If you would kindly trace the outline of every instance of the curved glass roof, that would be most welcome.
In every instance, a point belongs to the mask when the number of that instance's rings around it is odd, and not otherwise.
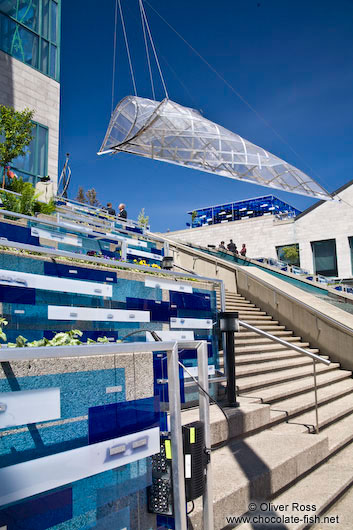
[[[99,154],[125,152],[157,160],[168,162],[234,179],[326,200],[332,199],[330,194],[314,180],[297,168],[236,134],[205,118],[196,110],[184,107],[168,99],[159,102],[135,96],[128,96],[121,101],[115,109]]]

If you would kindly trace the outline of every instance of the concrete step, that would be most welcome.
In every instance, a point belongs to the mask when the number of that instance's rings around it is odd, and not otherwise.
[[[227,303],[226,308],[226,310],[229,311],[234,311],[252,313],[256,313],[261,311],[260,308],[254,307],[243,306],[236,304],[238,305],[228,305]]]
[[[312,365],[312,360],[304,355],[299,357],[292,359],[277,360],[273,361],[262,362],[257,364],[237,365],[236,372],[236,377],[244,377],[252,374],[256,375],[279,372],[286,370],[290,368],[294,369],[305,366]]]
[[[239,316],[240,320],[244,320],[246,322],[253,323],[253,321],[264,322],[270,320],[274,319],[273,318],[272,316],[268,315],[264,312],[259,312],[261,313],[248,314],[243,318],[241,318],[241,312]]]
[[[277,527],[292,530],[302,530],[309,527],[315,530],[331,530],[335,528],[345,530],[352,529],[351,502],[343,506],[343,501],[336,503],[353,482],[353,444],[350,445],[332,457],[279,495],[274,497],[270,502],[256,503],[260,509],[246,514],[251,521],[236,526],[237,530],[258,530],[266,528],[272,530],[273,525],[261,526],[256,523],[259,516],[265,517],[282,516],[289,517],[285,524]],[[327,514],[327,507],[332,507]],[[296,518],[301,519],[296,522]]]
[[[251,337],[246,337],[244,338],[238,334],[235,335],[235,341],[236,347],[248,346],[255,345],[259,345],[276,344],[272,339],[264,337],[258,334],[254,333],[255,336]],[[292,336],[283,336],[279,337],[286,341],[292,343],[296,344],[302,341],[302,337]]]
[[[294,350],[284,350],[286,351],[271,352],[251,354],[246,354],[236,357],[236,365],[240,366],[244,364],[260,363],[270,361],[279,361],[287,359],[302,358],[304,354],[299,353]],[[328,356],[322,356],[323,358],[328,359]]]
[[[236,309],[236,310],[239,314],[239,318],[241,319],[245,319],[246,316],[254,316],[256,317],[261,315],[261,316],[265,315],[269,316],[266,312],[259,310],[261,309],[256,308],[256,310],[250,310]],[[232,311],[234,310],[233,308]]]
[[[305,411],[309,411],[315,407],[315,401],[314,388],[308,391],[294,397],[278,401],[274,404],[272,406],[271,410],[275,412],[283,412],[286,417],[292,417]],[[319,388],[317,391],[318,403],[322,405],[330,402],[335,407],[335,400],[347,395],[353,392],[353,379],[350,378],[325,387]]]
[[[349,415],[345,417],[340,419],[340,421],[329,426],[325,427],[323,433],[328,436],[329,442],[329,449],[332,453],[337,451],[343,447],[348,443],[353,441],[353,414],[349,414]]]
[[[319,406],[318,410],[319,428],[321,429],[338,421],[343,417],[353,413],[353,403],[352,394],[347,395],[337,399],[333,402],[326,403]],[[292,432],[295,433],[315,432],[315,411],[312,410],[296,416],[293,420],[290,419],[287,424],[281,424],[271,429],[275,432],[289,432],[288,427],[290,426]],[[352,433],[351,432],[353,438],[353,431]]]
[[[237,369],[236,373],[239,377],[243,375],[247,369],[249,374],[253,373],[256,374],[264,373],[269,371],[284,370],[286,367],[301,366],[312,364],[312,360],[303,354],[298,353],[293,350],[286,350],[278,354],[275,351],[273,354],[269,353],[249,355],[242,355],[237,357],[236,364]],[[221,369],[224,365],[224,357],[223,352],[219,359]],[[289,353],[289,356],[284,354]],[[291,351],[294,353],[291,355]]]
[[[256,399],[260,400],[264,403],[275,404],[281,400],[291,396],[299,395],[304,392],[313,391],[314,387],[313,377],[311,372],[307,377],[297,380],[275,385],[271,387],[244,392],[244,395],[249,399]],[[340,381],[351,380],[351,372],[344,370],[336,370],[326,373],[318,373],[317,378],[317,382],[318,388],[326,388]]]
[[[252,325],[262,330],[271,332],[272,334],[272,331],[282,331],[286,330],[286,326],[280,325],[278,321],[266,322],[265,324],[262,320],[261,322],[251,322],[251,326]],[[239,333],[242,333],[251,332],[245,328],[241,327]]]
[[[260,335],[255,332],[249,331],[247,331],[244,327],[240,329],[245,331],[240,331],[235,333],[235,339],[236,343],[244,339],[251,338],[262,338]],[[285,340],[290,340],[286,337],[290,337],[294,335],[293,331],[287,330],[278,330],[276,326],[275,328],[271,334],[272,334],[279,337],[284,337]],[[269,340],[271,339],[267,339],[265,340]]]
[[[312,362],[309,365],[297,368],[292,368],[288,370],[284,370],[277,372],[242,377],[238,375],[237,380],[237,384],[240,393],[249,391],[272,385],[280,384],[286,381],[294,381],[308,376],[312,374]],[[317,373],[320,374],[329,372],[338,369],[340,365],[337,363],[332,363],[329,367],[322,364],[317,365]]]
[[[226,527],[227,523],[226,516],[239,515],[247,511],[250,500],[260,498],[268,498],[302,475],[325,458],[328,454],[328,444],[326,436],[300,436],[280,435],[269,432],[262,432],[243,440],[231,442],[228,446],[218,449],[212,453],[211,459],[213,483],[214,528],[218,530]],[[189,517],[194,529],[202,529],[202,498],[195,500],[195,507]]]
[[[270,351],[286,351],[290,348],[272,341],[267,344],[261,344],[257,345],[255,344],[247,346],[239,346],[235,341],[235,355],[240,355],[244,353],[257,353],[255,352],[264,353]],[[294,345],[302,348],[312,353],[319,354],[319,350],[315,348],[310,348],[310,344],[307,342],[295,342]]]

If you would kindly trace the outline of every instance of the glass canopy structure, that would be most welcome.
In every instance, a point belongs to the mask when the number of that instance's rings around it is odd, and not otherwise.
[[[161,102],[129,95],[118,104],[111,118],[108,129],[99,154],[125,152],[153,159],[167,162],[251,183],[326,200],[332,199],[329,193],[316,182],[300,170],[236,134],[205,118],[196,110],[184,107],[166,98]]]

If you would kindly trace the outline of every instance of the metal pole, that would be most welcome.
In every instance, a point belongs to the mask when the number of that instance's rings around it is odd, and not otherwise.
[[[171,437],[172,457],[173,498],[174,502],[174,507],[175,527],[179,530],[187,530],[186,500],[185,489],[184,467],[183,446],[181,419],[180,390],[178,355],[178,345],[175,343],[172,350],[167,351],[168,377],[169,404]]]
[[[205,446],[209,451],[209,460],[206,467],[206,487],[203,496],[203,530],[214,530],[213,511],[213,498],[212,473],[210,456],[211,442],[210,424],[209,407],[209,397],[199,389],[199,416],[204,425]],[[202,388],[209,392],[208,377],[208,359],[207,342],[203,340],[197,348],[198,368],[198,381]]]
[[[317,387],[317,382],[316,365],[316,361],[317,360],[313,359],[313,367],[314,383],[315,403],[316,423],[316,434],[319,434],[319,427],[318,410],[318,406]]]
[[[234,333],[239,330],[238,317],[238,312],[222,312],[219,314],[220,324],[220,329],[225,337],[225,347],[224,356],[226,368],[227,380],[227,406],[232,407],[239,407],[239,403],[236,399],[236,387],[235,364],[235,356]]]

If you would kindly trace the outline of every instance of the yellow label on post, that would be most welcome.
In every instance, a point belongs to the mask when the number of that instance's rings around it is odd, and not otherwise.
[[[193,444],[195,443],[195,428],[190,428],[190,443]]]
[[[172,459],[171,444],[170,440],[165,440],[165,448],[166,458],[170,460]]]

